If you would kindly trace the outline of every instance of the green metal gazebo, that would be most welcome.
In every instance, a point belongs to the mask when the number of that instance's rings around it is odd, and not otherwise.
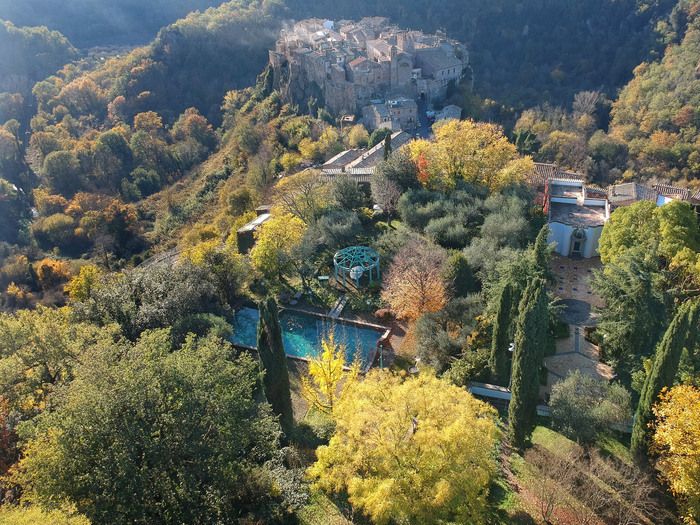
[[[380,258],[378,253],[370,247],[364,246],[351,246],[338,251],[334,256],[334,269],[336,282],[341,282],[345,285],[349,279],[353,281],[358,288],[360,280],[366,273],[370,284],[381,279],[380,269]]]

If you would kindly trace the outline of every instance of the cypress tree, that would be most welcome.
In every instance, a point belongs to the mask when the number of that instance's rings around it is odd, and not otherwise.
[[[648,426],[652,419],[652,408],[663,388],[671,387],[678,370],[683,350],[686,346],[690,348],[695,345],[698,329],[699,303],[695,301],[688,301],[679,308],[657,347],[654,357],[652,368],[647,377],[642,390],[635,417],[631,441],[631,450],[637,459],[643,459],[648,447]]]
[[[516,325],[515,342],[511,376],[511,400],[509,406],[509,436],[513,445],[522,451],[528,437],[534,428],[536,420],[536,408],[539,397],[539,379],[544,350],[549,336],[548,302],[544,282],[536,277],[528,284],[520,303],[520,314]]]
[[[548,236],[550,231],[549,226],[545,224],[540,230],[532,247],[532,258],[535,273],[550,283],[553,279],[553,275],[550,266],[552,250],[548,242]]]
[[[511,315],[514,292],[512,283],[507,282],[502,288],[499,298],[492,334],[492,345],[489,363],[490,369],[495,382],[502,385],[506,385],[508,380],[509,368],[509,356],[508,352],[512,331],[511,327],[512,319]]]
[[[290,390],[290,385],[286,357],[284,349],[276,301],[272,297],[258,304],[260,316],[257,334],[257,348],[263,371],[263,387],[265,395],[273,410],[280,418],[280,424],[285,435],[289,436],[293,428],[293,413]]]
[[[392,152],[391,136],[391,132],[386,135],[384,142],[384,161],[388,160]]]

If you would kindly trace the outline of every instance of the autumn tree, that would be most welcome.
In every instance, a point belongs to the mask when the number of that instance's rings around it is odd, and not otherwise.
[[[133,126],[135,131],[145,131],[149,133],[153,133],[161,131],[163,128],[163,124],[162,119],[158,113],[149,110],[148,112],[140,113],[134,116],[134,122]]]
[[[79,273],[72,278],[65,286],[65,291],[69,296],[72,301],[86,301],[91,295],[93,288],[98,285],[100,279],[103,273],[101,269],[94,265],[88,264],[80,268]]]
[[[349,129],[347,137],[348,145],[352,148],[359,148],[367,146],[369,139],[369,134],[366,129],[362,124],[358,124]]]
[[[308,170],[283,178],[275,188],[276,202],[283,212],[294,216],[300,219],[307,225],[313,223],[331,203],[331,186],[324,181],[318,171]]]
[[[310,359],[308,374],[301,379],[301,393],[312,408],[326,414],[331,415],[335,406],[346,392],[358,378],[361,364],[358,359],[353,360],[348,371],[344,370],[347,363],[347,349],[345,344],[337,342],[333,331],[321,341],[321,348],[319,355]]]
[[[261,362],[263,374],[262,382],[266,398],[272,407],[273,412],[279,416],[281,426],[288,438],[293,430],[294,424],[287,359],[283,343],[277,303],[272,297],[267,300],[260,302],[258,306],[260,318],[258,323],[257,336],[257,351]]]
[[[444,279],[443,269],[446,259],[445,252],[436,246],[421,241],[411,241],[398,251],[385,275],[382,296],[399,318],[407,319],[413,321],[425,313],[438,311],[445,306],[449,295]]]
[[[417,163],[421,159],[425,160],[430,185],[443,188],[454,188],[458,180],[485,186],[492,190],[497,190],[511,184],[524,181],[526,176],[534,170],[532,159],[519,157],[516,147],[508,141],[501,128],[493,124],[479,123],[469,120],[462,121],[450,120],[434,125],[435,139],[430,141],[424,139],[411,142],[408,146],[413,161]]]
[[[250,253],[252,266],[270,279],[281,279],[295,268],[293,253],[294,248],[302,241],[306,228],[304,222],[299,218],[290,214],[283,214],[274,216],[262,225],[256,234],[256,243]]]
[[[70,509],[66,509],[44,510],[40,507],[35,505],[30,506],[22,505],[13,506],[11,505],[5,505],[0,511],[0,525],[34,525],[41,523],[56,525],[91,525],[88,519]]]
[[[350,503],[378,525],[393,523],[481,523],[487,510],[489,485],[496,471],[494,450],[498,437],[494,409],[475,399],[465,391],[427,374],[405,380],[382,371],[373,371],[361,382],[356,383],[338,402],[333,412],[336,430],[328,445],[317,449],[317,462],[308,470],[317,486],[329,492],[348,494]]]
[[[687,523],[697,523],[700,518],[700,463],[697,459],[700,455],[700,389],[690,385],[680,385],[661,393],[658,404],[654,406],[655,425],[651,445],[652,451],[658,455],[657,466],[677,499]]]
[[[516,327],[511,376],[511,399],[509,405],[509,436],[514,446],[523,450],[526,441],[534,428],[536,419],[536,409],[539,398],[540,371],[544,352],[549,336],[549,320],[547,296],[543,281],[536,278],[529,283],[524,293],[519,307],[520,311]]]

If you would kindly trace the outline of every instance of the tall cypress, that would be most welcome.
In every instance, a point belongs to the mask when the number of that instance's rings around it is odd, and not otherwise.
[[[520,303],[520,314],[516,325],[515,344],[511,375],[511,399],[509,407],[509,436],[513,445],[521,451],[524,447],[527,439],[534,428],[536,420],[536,408],[539,397],[540,371],[545,348],[549,337],[548,322],[548,300],[543,280],[535,277],[527,286]]]
[[[681,306],[672,320],[657,348],[654,357],[652,368],[647,377],[642,390],[634,421],[631,443],[631,451],[640,460],[644,458],[648,448],[648,427],[653,415],[652,408],[663,388],[671,387],[678,370],[684,347],[692,348],[696,343],[700,310],[698,301],[688,301]]]
[[[257,334],[257,348],[263,370],[263,386],[265,395],[273,410],[280,418],[280,424],[285,435],[289,436],[293,428],[293,413],[290,390],[290,384],[286,358],[282,338],[281,328],[278,315],[278,307],[274,298],[269,298],[259,304],[259,311],[260,315]]]
[[[545,224],[540,230],[532,247],[532,259],[535,273],[550,283],[553,279],[553,274],[550,266],[552,249],[548,242],[548,238],[550,230],[548,225]]]
[[[384,151],[383,149],[384,155],[384,161],[388,160],[392,152],[391,133],[391,132],[386,135],[384,142]]]
[[[492,345],[489,363],[492,376],[495,382],[502,385],[506,385],[508,380],[509,370],[509,347],[511,339],[512,308],[512,304],[514,297],[514,288],[511,282],[507,282],[502,288],[499,298],[497,309],[492,332]]]

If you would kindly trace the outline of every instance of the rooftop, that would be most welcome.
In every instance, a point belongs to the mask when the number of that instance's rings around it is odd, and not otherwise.
[[[602,226],[606,220],[606,208],[603,206],[594,206],[554,202],[550,202],[550,222],[557,222],[568,225],[579,227],[587,227]]]

